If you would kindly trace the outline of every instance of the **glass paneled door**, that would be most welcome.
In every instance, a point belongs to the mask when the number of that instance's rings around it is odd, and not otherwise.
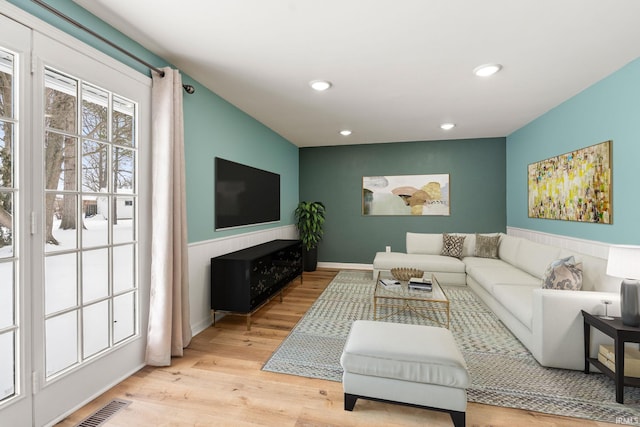
[[[38,426],[56,419],[62,408],[71,409],[134,372],[143,365],[147,315],[149,260],[149,148],[148,144],[150,88],[148,78],[137,80],[44,36],[34,33],[34,55],[37,59],[34,77],[34,106],[41,114],[35,113],[34,163],[43,165],[32,175],[36,181],[33,205],[38,224],[33,252],[41,267],[33,283],[41,283],[34,321],[34,338],[43,351],[38,352],[34,365],[40,367],[35,373],[39,387],[34,395],[35,421]]]
[[[0,14],[0,425],[23,426],[32,425],[31,409],[32,405],[30,376],[31,364],[29,340],[30,334],[30,308],[26,302],[30,297],[26,272],[25,239],[25,175],[22,167],[27,138],[26,125],[28,121],[23,101],[28,95],[28,61],[30,50],[30,29]]]

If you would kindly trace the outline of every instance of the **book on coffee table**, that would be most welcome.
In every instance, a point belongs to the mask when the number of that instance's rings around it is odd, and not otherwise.
[[[408,285],[409,289],[420,290],[431,291],[432,289],[432,285],[431,280],[423,278],[410,278]]]
[[[386,288],[397,288],[401,287],[401,285],[400,281],[393,279],[379,279],[380,283]]]

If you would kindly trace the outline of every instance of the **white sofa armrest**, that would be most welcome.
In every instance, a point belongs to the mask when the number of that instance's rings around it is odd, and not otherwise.
[[[543,289],[534,289],[533,296],[532,331],[533,341],[532,352],[538,361],[544,366],[580,370],[584,369],[584,324],[581,310],[598,315],[604,315],[604,307],[603,300],[609,300],[613,302],[608,308],[609,315],[620,316],[620,295],[612,292],[578,291]],[[600,344],[613,342],[611,338],[592,328],[591,348],[590,353],[592,357],[596,355]]]

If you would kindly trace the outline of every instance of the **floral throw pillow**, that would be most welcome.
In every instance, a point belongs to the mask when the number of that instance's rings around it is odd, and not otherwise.
[[[483,258],[498,258],[498,247],[499,243],[500,235],[486,235],[476,234],[475,256]]]
[[[458,258],[462,258],[462,253],[464,241],[466,236],[460,236],[443,233],[443,247],[441,255],[449,256]]]
[[[543,277],[543,283],[542,287],[546,289],[573,290],[580,290],[582,286],[582,280],[583,276],[582,267],[582,263],[575,263],[574,257],[569,257],[554,261],[548,266]]]

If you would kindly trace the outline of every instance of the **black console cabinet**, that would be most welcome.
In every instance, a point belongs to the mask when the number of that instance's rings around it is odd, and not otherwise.
[[[282,300],[281,290],[297,277],[302,277],[302,246],[300,240],[275,240],[269,242],[217,257],[211,259],[211,307],[214,313],[215,322],[215,311],[224,311],[247,316],[247,328],[250,329],[250,316],[265,303],[279,293]]]

